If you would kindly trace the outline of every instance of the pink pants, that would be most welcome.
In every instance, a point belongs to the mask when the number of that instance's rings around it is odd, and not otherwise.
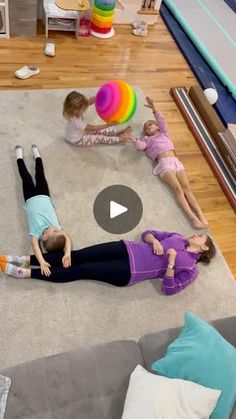
[[[90,133],[85,131],[82,136],[75,144],[76,145],[80,147],[88,147],[99,144],[111,144],[109,145],[115,144],[120,142],[120,140],[115,130],[109,129],[105,129],[92,133]]]
[[[153,173],[154,175],[158,175],[162,178],[167,171],[170,171],[176,173],[184,170],[184,166],[183,165],[177,157],[162,157],[155,167],[154,166]]]

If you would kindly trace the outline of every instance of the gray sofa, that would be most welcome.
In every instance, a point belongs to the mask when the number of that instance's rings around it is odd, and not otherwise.
[[[113,342],[92,347],[80,349],[74,352],[63,353],[16,366],[5,370],[0,371],[1,374],[9,376],[12,380],[6,411],[5,419],[121,419],[125,397],[131,373],[138,363],[150,370],[152,362],[165,354],[167,346],[178,336],[180,328],[177,329],[171,329],[142,337],[137,343],[130,340]],[[213,321],[213,324],[227,340],[236,347],[236,317]],[[230,417],[236,419],[236,407]]]

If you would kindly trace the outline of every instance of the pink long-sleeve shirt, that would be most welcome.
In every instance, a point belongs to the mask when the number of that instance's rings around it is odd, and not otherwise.
[[[131,274],[131,278],[128,285],[133,285],[147,279],[158,278],[162,279],[162,290],[165,295],[172,295],[178,293],[190,284],[196,277],[198,273],[197,262],[199,258],[198,254],[186,250],[188,245],[187,241],[180,234],[171,232],[161,232],[153,230],[147,230],[142,235],[142,240],[144,240],[145,235],[148,233],[152,234],[161,244],[164,250],[164,255],[157,255],[153,253],[153,246],[149,243],[124,240],[128,252]],[[166,275],[169,257],[166,253],[169,248],[173,248],[177,253],[174,269],[174,274],[172,277]]]
[[[168,128],[165,119],[160,111],[153,112],[154,116],[159,128],[159,130],[155,135],[151,136],[144,136],[143,138],[135,140],[134,144],[137,150],[145,151],[147,155],[151,160],[155,161],[161,153],[169,151],[174,150],[174,145],[171,139],[168,134]]]

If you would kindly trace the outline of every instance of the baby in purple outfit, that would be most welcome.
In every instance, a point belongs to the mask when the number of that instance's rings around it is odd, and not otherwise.
[[[208,223],[201,210],[192,191],[183,165],[176,155],[174,145],[168,133],[168,128],[165,120],[163,116],[155,107],[153,100],[148,97],[146,98],[147,104],[146,106],[153,110],[155,120],[149,120],[145,122],[144,127],[145,136],[143,138],[135,140],[134,144],[137,150],[145,151],[147,156],[155,163],[153,174],[155,175],[159,175],[166,184],[171,188],[175,195],[177,201],[189,218],[195,228],[202,229],[207,227]]]

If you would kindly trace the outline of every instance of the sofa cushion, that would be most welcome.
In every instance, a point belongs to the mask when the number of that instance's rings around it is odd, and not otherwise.
[[[181,328],[172,328],[168,329],[158,332],[142,336],[138,342],[142,352],[146,368],[151,372],[151,365],[155,360],[164,356],[167,348],[170,343],[180,334]],[[236,316],[211,321],[208,323],[216,328],[221,335],[229,342],[236,347]]]
[[[179,378],[189,380],[211,388],[222,390],[222,393],[212,417],[216,419],[228,418],[233,408],[236,398],[236,349],[219,334],[218,331],[206,322],[191,313],[185,313],[185,323],[178,338],[168,346],[166,356],[153,363],[152,369],[162,375],[172,378]]]
[[[137,364],[143,365],[143,360],[138,344],[132,341],[117,341],[93,347],[84,348],[74,352],[64,353],[23,364],[5,370],[4,374],[13,379],[6,410],[5,419],[31,419],[35,418],[46,419],[76,419],[96,419],[100,418],[113,419],[120,419],[122,412],[130,375]]]

